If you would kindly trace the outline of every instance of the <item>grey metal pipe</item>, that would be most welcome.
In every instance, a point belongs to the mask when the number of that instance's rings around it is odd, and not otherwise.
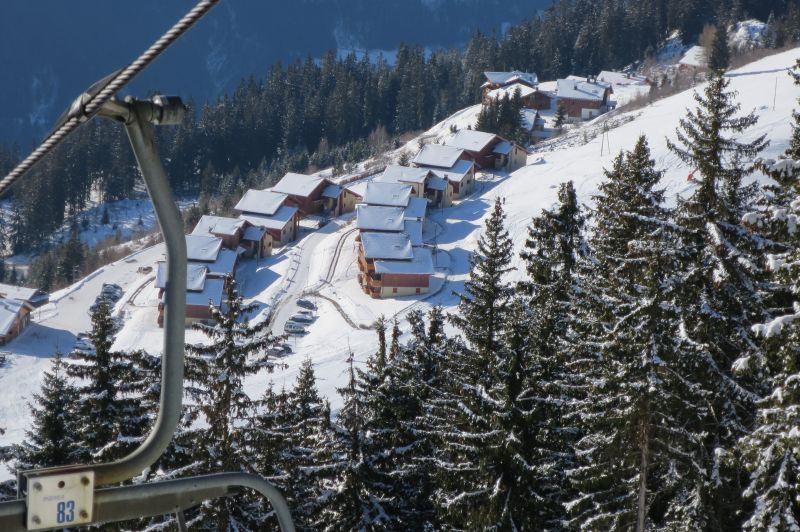
[[[95,473],[96,485],[102,485],[125,481],[139,474],[158,459],[171,441],[181,415],[183,390],[187,255],[182,216],[176,204],[156,148],[153,129],[149,122],[152,118],[153,106],[151,102],[128,101],[128,115],[125,124],[126,131],[154,207],[166,247],[168,275],[164,299],[164,338],[162,360],[160,405],[156,421],[149,435],[137,449],[127,456],[113,462],[91,466]]]
[[[95,491],[94,497],[93,524],[116,522],[131,519],[169,514],[195,507],[203,501],[233,494],[235,488],[242,487],[252,489],[267,498],[275,511],[282,532],[294,532],[294,527],[288,506],[279,491],[271,484],[259,476],[242,473],[220,473],[215,474],[151,483],[108,488]],[[7,501],[0,504],[0,530],[7,532],[26,531],[25,522],[26,509],[23,501]]]

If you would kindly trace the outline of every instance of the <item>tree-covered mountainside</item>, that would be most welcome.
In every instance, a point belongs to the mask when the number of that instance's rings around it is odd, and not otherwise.
[[[167,162],[167,169],[176,191],[235,196],[245,185],[264,185],[287,170],[303,171],[309,167],[343,166],[344,161],[359,161],[386,149],[389,137],[426,128],[454,111],[479,101],[482,71],[515,68],[539,73],[540,80],[624,67],[646,56],[674,29],[679,29],[690,42],[706,23],[724,24],[749,14],[773,19],[777,37],[772,44],[777,47],[800,39],[800,8],[796,2],[730,0],[562,0],[529,21],[513,27],[501,38],[477,32],[462,50],[444,50],[427,53],[421,46],[399,45],[394,64],[349,55],[340,58],[331,50],[318,61],[307,59],[271,65],[265,77],[247,77],[231,92],[206,103],[192,102],[192,112],[181,126],[161,129],[159,147]],[[18,252],[43,243],[68,215],[81,212],[94,186],[101,198],[114,199],[130,195],[138,175],[123,131],[116,125],[95,120],[39,166],[14,192],[16,205],[10,240]]]

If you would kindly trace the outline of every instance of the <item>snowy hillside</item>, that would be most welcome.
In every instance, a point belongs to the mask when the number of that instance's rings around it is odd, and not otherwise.
[[[523,244],[530,219],[553,204],[559,183],[572,179],[582,202],[590,204],[603,178],[603,169],[621,149],[630,149],[639,135],[647,135],[656,164],[666,172],[663,183],[671,200],[693,189],[686,177],[691,171],[666,149],[666,137],[673,137],[679,120],[694,103],[692,89],[634,111],[609,114],[585,124],[565,136],[543,144],[529,158],[529,165],[511,174],[479,175],[477,191],[452,207],[429,212],[429,223],[423,238],[436,248],[436,274],[430,295],[374,301],[362,293],[355,279],[358,272],[352,217],[341,218],[316,231],[305,230],[296,243],[259,262],[245,264],[238,276],[244,297],[260,304],[260,312],[252,319],[262,319],[274,305],[279,329],[296,307],[294,302],[301,293],[316,299],[320,313],[306,335],[289,341],[294,353],[283,359],[289,368],[270,374],[259,374],[246,381],[247,392],[259,397],[270,380],[279,387],[292,385],[300,363],[309,356],[314,362],[320,390],[331,399],[334,410],[341,404],[334,388],[344,383],[347,354],[352,351],[359,362],[376,350],[375,333],[368,328],[378,315],[401,318],[411,308],[427,309],[436,303],[451,312],[457,300],[452,292],[461,290],[468,273],[468,259],[493,201],[497,196],[507,198],[508,229],[518,248]],[[157,246],[103,268],[85,280],[55,296],[54,302],[36,313],[34,325],[4,349],[9,351],[7,368],[0,372],[0,383],[5,395],[0,407],[0,425],[7,429],[1,443],[19,442],[26,427],[26,400],[37,390],[40,375],[55,350],[68,350],[78,333],[89,327],[87,310],[103,282],[117,282],[127,291],[117,308],[126,320],[115,347],[119,349],[143,348],[155,353],[160,350],[162,333],[156,324],[157,300],[151,274],[136,273],[140,266],[153,264],[163,253]],[[728,74],[744,112],[755,109],[761,120],[747,135],[754,137],[766,133],[772,142],[763,156],[775,156],[788,146],[790,116],[799,92],[785,71],[800,55],[800,48],[760,60]],[[421,136],[427,141],[445,139],[452,125],[462,129],[473,123],[479,108],[472,107],[455,114]],[[400,150],[416,151],[419,139],[414,139]],[[193,331],[187,335],[191,341],[199,339]],[[606,123],[607,135],[598,134]]]

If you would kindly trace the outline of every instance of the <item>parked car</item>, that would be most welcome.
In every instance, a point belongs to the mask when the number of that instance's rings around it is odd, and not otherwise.
[[[290,321],[303,324],[309,324],[314,321],[314,317],[307,315],[298,313],[294,315],[290,318]]]
[[[288,354],[286,355],[293,353],[292,347],[288,345],[290,344],[284,343],[280,344],[279,343],[279,347],[285,352],[283,353]]]
[[[301,315],[307,316],[313,319],[314,317],[313,311],[305,309],[299,309],[296,314]]]
[[[317,307],[311,300],[303,298],[297,300],[297,305],[305,309],[314,310],[318,309],[317,308]]]
[[[73,347],[73,351],[78,351],[84,353],[92,354],[96,352],[94,345],[88,339],[84,338],[78,338],[75,343]]]
[[[137,273],[142,274],[148,274],[152,272],[153,270],[152,266],[141,266],[137,269]]]
[[[108,300],[115,302],[119,300],[123,296],[124,292],[122,288],[118,284],[104,283],[102,287],[101,294],[103,296]]]
[[[289,333],[294,334],[302,334],[306,332],[306,330],[304,326],[300,324],[293,321],[287,321],[284,326],[284,330]]]
[[[274,347],[270,347],[267,351],[267,355],[271,357],[281,357],[285,355],[284,351],[280,347],[272,346]]]

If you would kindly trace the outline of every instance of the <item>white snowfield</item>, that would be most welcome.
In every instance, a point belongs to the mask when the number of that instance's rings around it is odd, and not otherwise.
[[[378,316],[401,319],[411,308],[425,311],[436,303],[455,313],[456,297],[468,275],[468,261],[495,197],[505,197],[508,229],[518,249],[522,247],[531,218],[554,205],[559,184],[572,179],[581,201],[591,206],[604,172],[620,149],[631,149],[639,136],[645,133],[658,166],[665,171],[663,184],[670,199],[689,193],[694,185],[686,179],[691,171],[666,149],[666,137],[673,137],[680,118],[695,105],[690,90],[626,114],[623,109],[585,124],[567,135],[540,146],[529,158],[529,165],[511,174],[479,175],[475,193],[450,208],[429,211],[423,238],[432,248],[435,273],[429,294],[385,300],[372,300],[360,290],[357,281],[355,227],[352,214],[336,220],[318,230],[302,232],[298,241],[264,260],[244,263],[238,275],[242,295],[258,307],[250,319],[264,320],[270,307],[276,308],[275,331],[282,334],[284,323],[297,312],[296,299],[302,295],[316,301],[319,309],[306,334],[289,339],[294,353],[282,359],[287,368],[253,376],[246,383],[246,390],[254,397],[261,396],[270,381],[278,388],[292,386],[300,363],[307,357],[313,359],[321,393],[329,398],[335,411],[341,403],[335,389],[345,384],[348,353],[352,352],[360,364],[376,350],[375,332],[368,328]],[[116,308],[127,320],[115,343],[115,349],[145,349],[155,354],[161,351],[162,331],[156,326],[157,298],[151,275],[137,274],[138,266],[152,265],[163,257],[163,246],[156,246],[101,269],[73,287],[54,295],[53,303],[35,313],[35,322],[19,339],[0,349],[8,351],[7,366],[0,371],[0,426],[7,428],[0,445],[22,441],[28,421],[27,401],[37,392],[42,374],[56,350],[69,351],[78,333],[89,329],[88,309],[105,281],[120,284],[127,292]],[[755,109],[761,120],[746,136],[750,138],[766,133],[772,142],[762,156],[772,158],[784,151],[789,141],[791,112],[800,93],[786,72],[800,55],[799,48],[754,62],[728,74],[744,113]],[[427,140],[449,138],[453,123],[460,129],[474,123],[479,107],[474,106],[456,113],[421,136]],[[517,256],[515,277],[524,275],[524,266]],[[188,341],[203,341],[199,333],[188,331]],[[417,150],[417,139],[404,146],[413,153]],[[610,126],[607,135],[598,135],[604,121]]]

